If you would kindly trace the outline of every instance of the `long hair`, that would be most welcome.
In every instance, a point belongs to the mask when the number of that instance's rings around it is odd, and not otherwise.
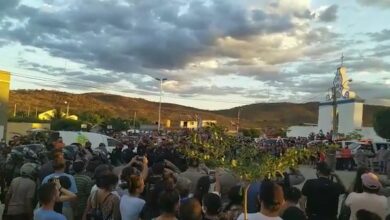
[[[209,176],[204,176],[199,179],[197,184],[196,187],[194,194],[194,198],[198,199],[198,200],[202,205],[203,196],[207,194],[209,192],[210,186],[210,181]]]

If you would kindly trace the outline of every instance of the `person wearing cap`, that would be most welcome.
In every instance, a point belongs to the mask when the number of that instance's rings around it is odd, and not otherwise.
[[[357,193],[353,192],[349,194],[345,202],[346,206],[350,207],[351,211],[350,220],[357,220],[356,214],[359,210],[363,209],[379,215],[381,219],[385,219],[387,211],[388,203],[387,198],[378,194],[382,186],[379,180],[378,176],[372,173],[366,173],[361,176],[363,187],[363,193]]]
[[[305,209],[309,220],[333,220],[337,219],[339,199],[339,196],[345,193],[346,191],[345,187],[341,180],[329,167],[325,162],[317,163],[317,179],[311,179],[306,181],[302,189],[302,194],[301,207]],[[336,178],[336,182],[332,181]]]
[[[4,209],[4,213],[8,220],[14,220],[20,219],[31,220],[33,219],[33,200],[35,195],[36,189],[36,182],[38,170],[36,164],[32,163],[26,163],[21,167],[20,172],[21,177],[17,177],[12,180],[9,190],[6,196]]]

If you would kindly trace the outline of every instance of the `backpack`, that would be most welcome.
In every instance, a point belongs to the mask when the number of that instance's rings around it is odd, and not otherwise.
[[[87,214],[87,218],[85,219],[90,220],[107,220],[111,218],[112,213],[105,219],[104,218],[104,216],[100,206],[98,202],[97,195],[97,190],[92,198],[95,198],[95,207],[90,210]],[[104,204],[105,202],[112,194],[111,193],[107,195],[101,204]]]

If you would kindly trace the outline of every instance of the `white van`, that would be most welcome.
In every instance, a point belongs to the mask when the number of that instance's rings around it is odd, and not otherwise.
[[[119,141],[111,137],[102,134],[89,132],[85,132],[79,131],[81,132],[65,131],[58,131],[60,138],[61,136],[65,145],[70,145],[73,143],[79,143],[83,145],[86,143],[84,142],[90,141],[92,145],[92,149],[97,148],[101,142],[102,143],[105,144],[107,148],[108,152],[112,152],[112,151],[116,146],[116,145],[121,143]]]

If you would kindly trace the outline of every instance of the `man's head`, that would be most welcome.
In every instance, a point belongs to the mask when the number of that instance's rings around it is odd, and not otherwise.
[[[112,191],[116,186],[118,182],[118,176],[111,172],[112,171],[107,171],[107,172],[99,176],[96,180],[96,184],[98,188],[103,189],[108,191]]]
[[[49,154],[49,158],[52,160],[55,160],[59,158],[62,159],[64,158],[64,154],[62,150],[63,149],[55,149]]]
[[[380,189],[382,186],[379,180],[378,176],[372,173],[366,173],[361,176],[363,187],[363,191],[368,193],[372,193],[374,194],[378,193]]]
[[[327,163],[325,162],[321,162],[319,163],[318,163],[316,168],[317,172],[317,175],[322,176],[330,176],[331,172],[331,170]]]
[[[158,202],[161,213],[172,214],[176,214],[177,210],[178,211],[180,204],[180,196],[178,192],[174,190],[167,190],[165,191],[164,191],[160,194]]]
[[[85,148],[91,148],[92,147],[92,143],[89,141],[88,140],[85,144]]]
[[[94,171],[94,179],[96,179],[100,177],[101,175],[105,175],[104,174],[112,171],[112,167],[106,164],[102,164],[98,166],[97,166]]]
[[[57,199],[59,196],[59,191],[56,187],[55,183],[45,183],[39,188],[38,193],[38,198],[40,203],[44,205],[54,204]]]
[[[20,169],[20,175],[23,177],[29,178],[33,180],[35,180],[37,176],[38,172],[38,165],[34,163],[25,163]]]
[[[180,212],[179,210],[180,219],[191,220],[201,220],[202,218],[202,210],[201,205],[197,199],[192,198],[183,202],[180,206]]]
[[[217,216],[222,210],[222,202],[220,196],[214,193],[207,193],[203,198],[203,202],[202,200],[203,208],[202,206],[203,211],[206,215],[213,216]]]
[[[285,200],[289,202],[291,202],[295,204],[299,204],[298,203],[301,197],[301,192],[298,188],[294,187],[290,187],[285,190]]]
[[[188,161],[188,166],[190,167],[194,167],[192,168],[196,167],[195,168],[199,166],[199,160],[195,158],[189,158]]]
[[[54,160],[53,163],[53,167],[54,171],[59,172],[63,172],[65,170],[66,164],[65,160],[62,158],[58,158]]]
[[[261,208],[263,211],[263,209],[269,212],[270,213],[277,213],[281,210],[280,209],[284,203],[284,197],[283,188],[277,184],[271,181],[263,181],[261,184],[260,188],[260,192],[259,199],[261,204]]]
[[[81,160],[77,160],[79,161],[75,161],[73,164],[73,168],[74,172],[78,174],[83,172],[85,169],[85,162]]]

